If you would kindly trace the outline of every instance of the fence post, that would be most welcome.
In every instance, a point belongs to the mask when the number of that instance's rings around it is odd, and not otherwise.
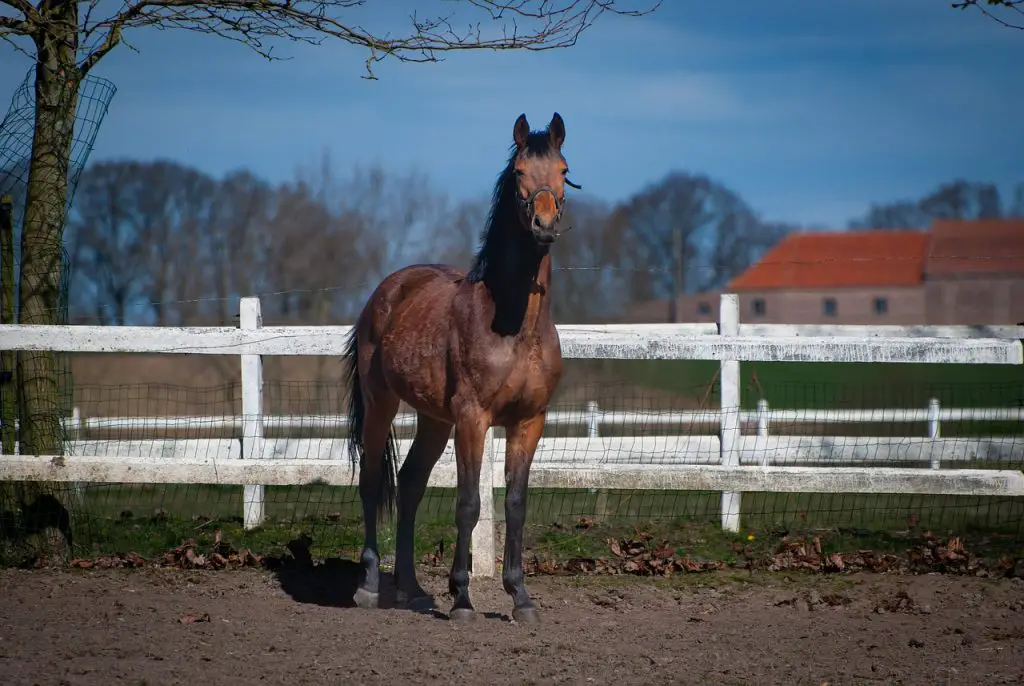
[[[587,402],[587,434],[588,438],[595,438],[599,437],[600,413],[598,402],[593,400]],[[590,489],[590,492],[596,495],[594,511],[594,520],[599,521],[606,519],[608,511],[608,491],[605,489]]]
[[[74,406],[72,410],[72,415],[70,419],[69,435],[71,441],[76,443],[82,439],[81,433],[82,427],[82,420],[80,410],[78,406]],[[80,481],[73,482],[73,491],[80,504],[83,495],[85,484]]]
[[[932,439],[940,438],[941,427],[939,418],[940,412],[940,401],[936,398],[929,399],[928,414],[928,437]],[[931,461],[930,465],[931,469],[940,469],[941,457],[933,447],[931,453]]]
[[[740,369],[738,360],[722,360],[720,364],[720,436],[721,464],[727,466],[739,466],[739,456],[736,443],[739,437],[740,401]],[[737,294],[723,293],[720,298],[719,336],[737,336],[739,331],[739,303]],[[723,530],[738,532],[740,527],[741,493],[723,492],[721,498],[721,518]]]
[[[587,402],[587,423],[588,437],[599,437],[599,426],[600,422],[599,407],[597,401],[592,401]]]
[[[479,487],[480,505],[480,516],[477,524],[473,530],[471,539],[472,571],[474,577],[490,578],[495,576],[495,546],[494,497],[495,445],[494,431],[493,427],[486,432],[481,466]]]
[[[764,398],[759,398],[757,405],[757,412],[756,416],[757,420],[756,435],[759,437],[767,437],[769,434],[769,421],[770,413],[768,401]],[[761,466],[767,466],[768,462],[768,452],[766,448],[761,459]]]
[[[262,360],[261,355],[243,354],[241,358],[242,420],[241,455],[243,459],[261,459],[264,454],[263,389]],[[264,485],[243,485],[243,528],[249,530],[262,525],[265,516]],[[262,328],[261,304],[258,297],[242,297],[240,301],[240,329],[253,330]]]

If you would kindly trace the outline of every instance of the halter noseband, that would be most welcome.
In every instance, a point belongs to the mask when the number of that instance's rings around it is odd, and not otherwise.
[[[535,199],[542,193],[550,193],[555,203],[556,210],[555,223],[556,225],[561,218],[565,203],[565,196],[560,201],[554,190],[548,186],[542,186],[536,189],[525,198],[523,198],[517,194],[517,198],[520,205],[525,211],[531,223],[536,216],[535,203]]]
[[[542,193],[547,193],[551,194],[554,200],[556,209],[555,225],[561,220],[566,200],[566,195],[560,201],[558,196],[552,188],[546,185],[537,188],[525,198],[521,197],[517,192],[516,197],[519,205],[526,213],[531,223],[536,215],[535,206],[535,199]],[[581,185],[576,184],[565,178],[565,184],[576,189],[582,189]],[[556,236],[568,232],[573,227],[569,226],[564,231],[556,232]]]

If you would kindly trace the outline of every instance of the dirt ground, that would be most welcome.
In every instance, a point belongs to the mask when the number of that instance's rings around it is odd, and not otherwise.
[[[211,572],[166,569],[35,571],[0,570],[0,682],[10,684],[457,683],[581,683],[975,684],[1024,683],[1024,584],[1018,579],[988,580],[948,576],[893,576],[874,574],[844,576],[692,574],[670,581],[620,577],[586,578],[539,577],[528,580],[543,613],[541,626],[527,627],[509,622],[510,602],[497,581],[476,580],[471,589],[481,617],[471,626],[455,627],[446,620],[447,598],[438,595],[439,612],[420,614],[391,609],[368,611],[351,608],[352,570],[341,563],[286,575],[257,569]],[[439,594],[446,584],[442,575],[422,573],[424,586]]]

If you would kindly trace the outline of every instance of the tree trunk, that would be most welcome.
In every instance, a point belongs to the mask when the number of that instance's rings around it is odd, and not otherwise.
[[[50,0],[41,6],[48,20],[47,25],[35,38],[37,53],[35,88],[36,112],[22,241],[22,262],[20,272],[19,317],[21,324],[53,324],[59,322],[62,261],[62,242],[68,195],[68,174],[81,75],[76,64],[78,37],[78,6],[76,0]],[[55,455],[63,453],[62,410],[59,396],[57,356],[54,352],[20,352],[18,376],[21,393],[20,453]]]
[[[54,324],[60,322],[63,232],[68,200],[68,176],[81,75],[76,63],[78,39],[78,5],[76,0],[44,0],[38,7],[47,22],[34,37],[37,53],[35,85],[35,119],[21,247],[22,251],[19,285],[19,321],[23,324]],[[64,414],[59,387],[58,353],[47,351],[19,351],[17,374],[21,423],[19,435],[20,454],[62,455],[64,451],[62,420]],[[57,562],[66,559],[71,548],[70,513],[54,495],[51,483],[24,483],[20,497],[25,531],[38,559]]]
[[[13,199],[10,195],[0,198],[0,324],[15,324],[14,250],[13,211]],[[15,351],[3,351],[0,355],[0,430],[0,452],[7,454],[15,454],[17,412],[15,375]]]

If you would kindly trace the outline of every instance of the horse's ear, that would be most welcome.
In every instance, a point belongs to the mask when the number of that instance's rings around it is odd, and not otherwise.
[[[519,115],[515,123],[513,132],[514,142],[519,150],[523,150],[526,146],[530,132],[530,128],[525,113]]]
[[[560,149],[565,139],[565,127],[564,122],[559,113],[555,112],[548,126],[549,135],[551,140],[551,144],[557,149]]]

